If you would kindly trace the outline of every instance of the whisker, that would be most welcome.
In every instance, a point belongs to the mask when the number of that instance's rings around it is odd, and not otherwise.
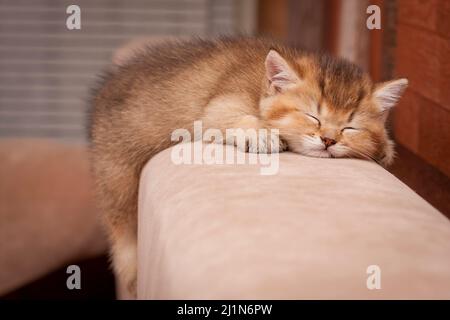
[[[371,160],[380,165],[380,162],[376,159],[368,154],[361,151],[350,148],[351,152],[355,153],[355,154],[360,156],[367,160]]]

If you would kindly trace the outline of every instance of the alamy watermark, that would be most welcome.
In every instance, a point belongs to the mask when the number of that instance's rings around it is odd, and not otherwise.
[[[67,267],[66,272],[66,273],[71,275],[67,277],[66,284],[66,285],[69,290],[73,290],[75,289],[80,290],[81,288],[81,270],[79,266],[77,265],[71,265]]]
[[[66,26],[68,30],[80,30],[81,28],[81,10],[79,6],[77,5],[69,5],[66,10],[66,14],[71,14],[67,17],[66,22]]]
[[[377,5],[371,5],[367,7],[366,12],[366,13],[371,15],[366,19],[366,25],[369,30],[380,29],[381,29],[381,10],[379,6]]]
[[[367,289],[372,290],[377,290],[381,289],[381,268],[377,265],[369,265],[367,268],[366,273],[369,275],[366,281],[366,283]]]

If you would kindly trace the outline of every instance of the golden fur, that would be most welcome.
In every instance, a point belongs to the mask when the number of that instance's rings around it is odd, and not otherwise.
[[[373,160],[384,165],[390,164],[393,157],[393,145],[387,135],[384,123],[388,109],[393,106],[406,86],[406,81],[402,80],[376,85],[357,66],[340,59],[309,54],[263,40],[247,39],[223,39],[212,41],[196,40],[180,42],[168,42],[147,48],[106,76],[94,95],[91,118],[92,160],[99,205],[104,215],[112,246],[113,267],[133,292],[136,288],[136,222],[138,182],[142,167],[155,154],[173,144],[170,140],[172,131],[178,128],[192,129],[194,120],[203,120],[203,128],[279,128],[283,149],[318,157],[355,157]]]

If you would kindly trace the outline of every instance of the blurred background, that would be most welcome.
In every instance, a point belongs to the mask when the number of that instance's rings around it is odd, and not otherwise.
[[[389,170],[449,218],[450,215],[450,83],[450,0],[165,0],[108,0],[48,1],[0,0],[0,244],[0,296],[7,298],[87,298],[114,299],[114,279],[107,266],[104,239],[91,240],[100,236],[91,197],[86,148],[86,117],[89,88],[96,82],[96,77],[111,61],[117,49],[131,40],[153,37],[193,36],[212,37],[219,35],[234,35],[269,36],[293,46],[315,51],[326,52],[349,59],[370,73],[376,82],[406,76],[410,81],[410,87],[390,118],[389,125],[398,145],[398,159]],[[65,286],[67,276],[65,267],[72,263],[80,265],[85,273],[83,277],[84,290],[69,291]],[[75,4],[81,8],[81,30],[67,30],[67,6]],[[366,25],[368,5],[377,5],[381,11],[381,29],[369,30]],[[39,243],[39,250],[30,251],[29,242]],[[50,239],[38,240],[39,234],[46,231]],[[67,246],[62,250],[55,245],[65,241]],[[76,225],[84,232],[66,230]]]

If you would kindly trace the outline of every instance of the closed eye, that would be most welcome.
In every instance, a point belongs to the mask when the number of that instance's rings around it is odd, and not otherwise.
[[[319,126],[321,125],[321,123],[319,119],[314,116],[311,115],[307,113],[305,113],[307,116],[316,121]]]
[[[340,131],[343,132],[346,130],[350,131],[351,130],[355,130],[355,131],[359,129],[352,127],[345,127]]]

